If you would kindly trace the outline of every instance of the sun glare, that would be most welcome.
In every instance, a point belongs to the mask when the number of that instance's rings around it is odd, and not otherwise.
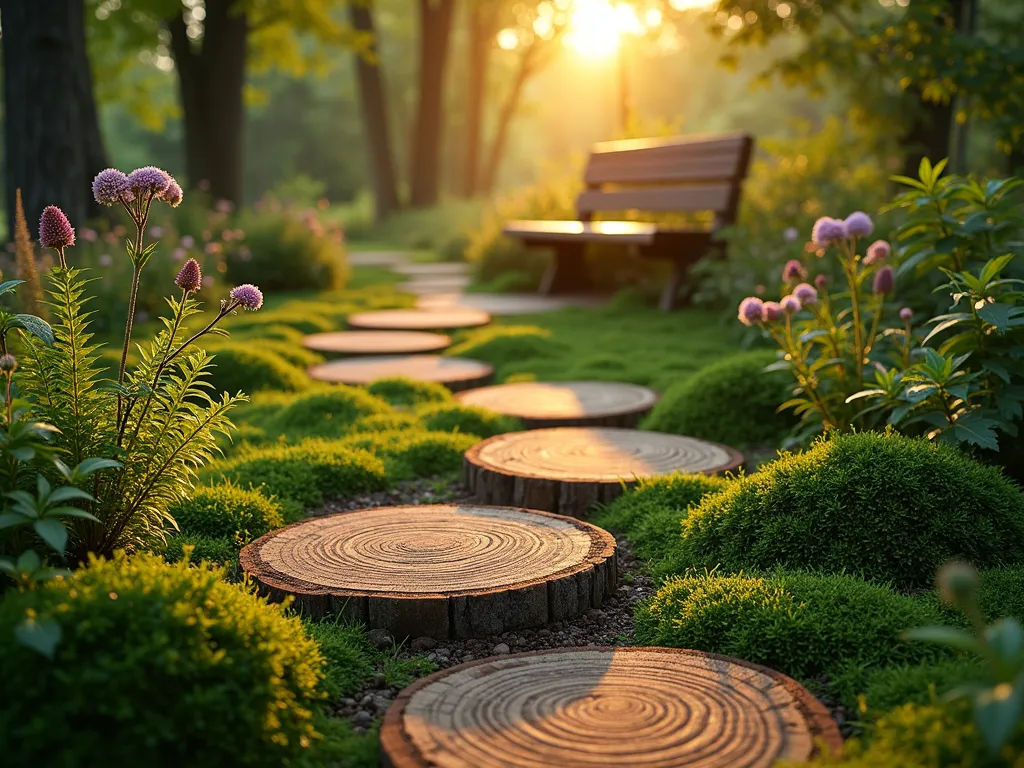
[[[622,30],[620,30],[621,8],[632,10],[631,6],[615,6],[607,0],[577,0],[574,9],[570,28],[566,36],[566,44],[583,57],[593,59],[605,58],[615,53],[619,47]]]

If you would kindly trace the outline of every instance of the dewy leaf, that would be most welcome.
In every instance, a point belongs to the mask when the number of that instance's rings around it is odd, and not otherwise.
[[[52,329],[48,323],[40,318],[30,314],[16,314],[12,322],[12,326],[21,328],[39,339],[48,346],[52,346],[54,342],[54,334]]]
[[[37,652],[51,660],[61,639],[61,629],[59,625],[53,618],[46,617],[41,619],[27,619],[21,622],[15,629],[15,638],[20,644]]]
[[[60,520],[53,518],[45,518],[37,520],[33,523],[33,527],[37,534],[58,553],[63,555],[65,551],[68,536],[67,531],[64,525]]]
[[[3,295],[12,291],[19,285],[26,281],[20,280],[10,280],[0,283],[0,295]]]

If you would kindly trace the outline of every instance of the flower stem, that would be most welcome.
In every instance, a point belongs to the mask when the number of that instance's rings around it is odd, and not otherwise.
[[[210,331],[219,321],[232,312],[242,303],[238,301],[224,304],[218,315],[206,326],[201,330],[190,337],[179,346],[166,360],[164,364],[166,366],[184,350],[201,337]]]

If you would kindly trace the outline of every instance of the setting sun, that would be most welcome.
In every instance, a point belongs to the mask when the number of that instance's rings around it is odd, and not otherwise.
[[[614,4],[608,0],[577,0],[573,13],[570,29],[566,36],[566,44],[585,58],[598,59],[612,55],[618,51],[622,34],[633,34],[644,29],[632,5],[621,3]]]

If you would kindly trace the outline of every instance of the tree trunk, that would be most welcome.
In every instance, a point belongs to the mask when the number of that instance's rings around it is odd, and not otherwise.
[[[370,149],[370,172],[374,190],[375,220],[380,222],[400,207],[397,189],[396,174],[383,73],[373,14],[372,0],[366,0],[365,3],[350,4],[350,21],[355,31],[368,33],[374,37],[367,52],[356,52],[356,68],[363,120],[364,133]]]
[[[184,115],[186,168],[189,184],[206,186],[214,197],[241,205],[243,194],[244,168],[244,128],[245,112],[243,92],[245,82],[248,26],[245,14],[237,11],[234,0],[207,0],[201,48],[194,48],[186,33],[186,25],[180,16],[169,19],[167,25],[171,35],[171,49],[175,60]]]
[[[90,191],[91,179],[107,164],[100,132],[85,41],[85,22],[83,0],[55,0],[45,4],[32,0],[0,0],[3,34],[5,198],[8,221],[14,223],[15,190],[22,187],[25,212],[30,222],[37,221],[45,205],[59,205],[74,224],[80,226],[97,210]]]
[[[493,193],[496,186],[501,163],[504,155],[512,119],[517,111],[525,84],[533,72],[533,66],[539,47],[535,38],[523,54],[512,87],[500,109],[495,137],[490,150],[485,167],[480,189],[485,194]]]
[[[445,101],[444,96],[444,85],[455,0],[419,0],[421,30],[420,35],[418,89],[418,101],[412,146],[411,205],[419,208],[432,206],[438,202],[440,186],[440,158],[443,141]]]
[[[472,198],[479,190],[483,124],[488,70],[493,39],[497,31],[497,4],[484,0],[473,4],[469,12],[469,38],[467,70],[465,157],[463,172],[462,194]]]

